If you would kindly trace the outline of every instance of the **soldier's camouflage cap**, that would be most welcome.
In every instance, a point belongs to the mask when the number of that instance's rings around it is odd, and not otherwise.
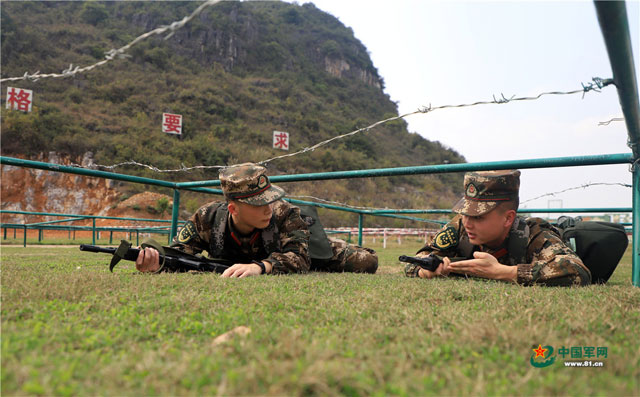
[[[221,169],[219,177],[224,195],[228,200],[235,200],[255,206],[259,206],[268,204],[278,200],[285,196],[284,190],[270,183],[268,176],[266,174],[266,168],[253,163],[245,163]]]
[[[469,216],[479,216],[490,212],[502,202],[514,201],[518,198],[520,182],[520,170],[502,170],[500,171],[493,171],[471,172],[465,174],[464,179],[464,197],[454,205],[452,211]]]

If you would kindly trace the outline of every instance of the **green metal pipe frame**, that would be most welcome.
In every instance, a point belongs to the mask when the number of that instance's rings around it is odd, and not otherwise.
[[[633,156],[629,153],[622,153],[618,154],[610,154],[537,159],[517,160],[471,163],[463,163],[421,166],[388,168],[364,170],[343,171],[270,176],[271,182],[288,182],[337,179],[410,175],[489,170],[519,169],[540,168],[565,167],[591,165],[624,164],[633,162]],[[220,186],[220,180],[212,180],[208,181],[186,182],[175,184],[179,188],[189,188],[211,186]]]
[[[172,220],[171,226],[170,230],[169,241],[173,241],[173,238],[176,236],[177,230],[179,212],[180,194],[179,189],[174,189],[173,194]]]
[[[638,172],[638,161],[640,157],[640,103],[629,28],[625,2],[611,1],[594,1],[600,27],[605,43],[613,75],[614,83],[616,87],[628,134],[628,146],[632,149],[633,157],[632,177],[633,181],[633,239],[632,282],[634,286],[640,287],[640,222],[640,200],[638,190],[640,186]]]
[[[154,219],[140,218],[118,217],[104,216],[84,215],[68,214],[55,213],[39,212],[19,211],[7,210],[0,210],[0,214],[10,214],[33,215],[47,216],[68,217],[76,217],[84,219],[94,218],[97,219],[124,220],[149,222],[166,223],[171,223],[171,220]]]
[[[632,231],[632,243],[633,247],[632,252],[632,284],[637,287],[640,286],[640,235],[639,231],[640,219],[640,172],[636,166],[632,172],[633,178],[633,191],[632,196],[634,212],[632,216],[633,220]]]
[[[363,214],[359,214],[358,217],[358,245],[362,246],[363,230],[363,219],[364,215]]]
[[[379,169],[274,176],[269,179],[275,182],[286,182],[331,179],[355,178],[389,176],[454,172],[463,172],[483,170],[542,168],[629,163],[633,163],[633,154],[613,154],[537,159],[436,165]],[[98,177],[174,188],[174,200],[178,189],[182,189],[209,193],[220,194],[219,190],[202,188],[208,186],[219,185],[219,180],[194,182],[177,183],[92,170],[0,156],[0,164],[4,164]],[[392,213],[384,213],[391,210],[368,210],[354,209],[298,200],[288,199],[292,202],[357,213],[359,214],[359,244],[362,244],[362,227],[364,214],[394,217],[401,217]],[[543,209],[538,211],[543,213],[562,212],[602,212],[603,208],[593,209],[586,209]],[[171,232],[175,234],[177,230],[177,215],[172,214],[172,227]],[[93,221],[93,242],[95,245],[95,221],[97,217],[91,217]],[[449,210],[428,210],[432,213],[445,213]],[[605,212],[624,212],[624,209],[613,209]],[[179,194],[177,194],[178,205],[174,205],[174,212],[179,209]],[[634,277],[638,271],[634,261]],[[534,212],[530,209],[523,209],[522,212]],[[634,233],[639,224],[634,223]],[[140,234],[136,229],[136,239]],[[12,213],[21,213],[16,210]],[[44,215],[52,215],[45,213],[40,213]],[[106,219],[110,217],[99,217]]]
[[[114,173],[102,171],[62,165],[22,159],[3,156],[0,156],[0,164],[18,166],[53,171],[110,179],[159,186],[174,188],[176,183],[135,176]]]

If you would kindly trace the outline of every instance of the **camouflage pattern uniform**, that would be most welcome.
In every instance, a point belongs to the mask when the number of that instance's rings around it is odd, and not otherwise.
[[[377,270],[377,256],[373,250],[349,244],[337,239],[330,239],[333,256],[329,260],[311,261],[309,254],[309,224],[314,222],[302,217],[299,208],[280,199],[286,194],[282,189],[270,183],[264,167],[249,163],[223,169],[220,173],[221,186],[227,200],[235,200],[257,206],[273,204],[273,214],[268,226],[263,229],[257,229],[246,237],[236,230],[226,202],[214,202],[206,204],[196,211],[183,227],[174,240],[173,246],[191,254],[197,254],[207,250],[210,258],[223,258],[239,263],[248,263],[265,260],[272,264],[272,274],[305,273],[311,270],[368,272],[373,273]]]
[[[496,257],[499,263],[509,266],[517,266],[517,283],[524,285],[537,284],[551,286],[589,285],[591,280],[591,274],[578,256],[562,242],[558,230],[541,218],[528,218],[516,217],[504,242],[498,247],[491,249],[484,246],[475,246],[471,243],[462,223],[462,216],[458,215],[446,225],[429,243],[419,250],[417,256],[425,257],[432,253],[442,257],[472,259],[474,251],[486,252]],[[520,171],[490,171],[479,173],[469,173],[465,175],[465,197],[454,206],[454,211],[469,216],[477,216],[488,213],[497,207],[501,201],[517,200]],[[420,267],[408,263],[404,269],[407,277],[417,277]]]
[[[227,202],[215,202],[204,205],[194,213],[175,238],[173,246],[191,254],[197,254],[207,250],[210,258],[221,258],[230,260],[236,263],[250,263],[254,261],[268,260],[272,265],[272,274],[293,273],[304,273],[310,270],[310,261],[308,251],[309,233],[307,229],[307,225],[301,217],[298,208],[282,200],[274,202],[273,214],[269,226],[263,229],[256,229],[250,236],[243,236],[234,227],[227,206]]]
[[[326,260],[320,259],[312,259],[311,270],[325,271],[330,272],[346,272],[369,273],[375,273],[378,267],[378,257],[374,250],[345,242],[344,240],[328,237],[333,254],[331,258]]]

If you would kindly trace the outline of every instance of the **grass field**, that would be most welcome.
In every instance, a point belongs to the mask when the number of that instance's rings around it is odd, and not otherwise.
[[[469,395],[640,395],[640,289],[630,286],[631,262],[628,252],[608,285],[579,288],[523,287],[490,281],[457,279],[423,280],[405,278],[396,256],[415,252],[421,242],[406,240],[382,250],[378,243],[381,265],[377,275],[311,273],[306,275],[256,277],[240,280],[221,279],[216,274],[177,274],[145,275],[136,273],[133,264],[120,264],[113,275],[108,270],[109,255],[83,253],[75,247],[1,247],[2,305],[2,395],[25,395]],[[537,368],[530,364],[533,346],[552,346],[556,352],[562,347],[606,347],[607,357],[580,358],[560,357],[549,367]],[[566,368],[564,361],[603,361],[604,367]],[[251,331],[222,342],[217,337],[243,325]]]

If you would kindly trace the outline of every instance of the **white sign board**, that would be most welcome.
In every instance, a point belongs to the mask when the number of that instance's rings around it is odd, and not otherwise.
[[[289,151],[289,133],[287,132],[277,131],[273,131],[273,148],[275,148]]]
[[[162,131],[169,134],[173,134],[182,135],[182,115],[167,113],[163,113]]]
[[[6,106],[7,109],[18,110],[26,112],[31,112],[32,108],[33,95],[33,91],[29,90],[11,87],[7,87]]]

